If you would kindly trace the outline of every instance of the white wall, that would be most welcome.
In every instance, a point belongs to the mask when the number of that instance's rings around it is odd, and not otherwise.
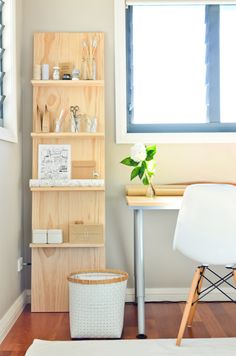
[[[18,126],[18,143],[11,143],[0,140],[0,160],[1,164],[0,175],[0,291],[0,321],[2,317],[24,289],[23,272],[17,272],[17,260],[23,253],[22,205],[22,144],[21,135],[22,127],[20,117],[20,96],[17,105],[19,119]],[[20,68],[20,47],[21,13],[21,0],[17,1],[17,59],[17,71],[19,74]],[[17,86],[21,87],[19,81]]]
[[[119,164],[120,160],[129,154],[130,145],[115,145],[115,115],[114,76],[114,12],[113,0],[23,0],[23,12],[24,16],[23,29],[23,108],[24,112],[23,141],[23,152],[24,160],[23,164],[24,184],[24,226],[26,238],[26,254],[30,259],[30,252],[27,246],[31,238],[31,197],[28,187],[28,181],[31,176],[31,143],[30,134],[32,127],[32,89],[30,83],[32,72],[32,37],[34,31],[105,31],[105,60],[106,108],[106,180],[107,184],[106,199],[106,236],[107,266],[124,269],[132,275],[133,249],[133,226],[132,213],[126,206],[124,198],[124,185],[128,183],[130,172],[129,168]],[[177,145],[158,145],[157,173],[156,182],[165,183],[189,181],[234,181],[236,176],[236,145],[230,144],[182,144]],[[177,215],[175,211],[163,212],[145,212],[145,227],[146,284],[148,288],[169,287],[187,287],[192,274],[193,263],[172,250],[172,239]],[[132,277],[128,283],[132,285]]]

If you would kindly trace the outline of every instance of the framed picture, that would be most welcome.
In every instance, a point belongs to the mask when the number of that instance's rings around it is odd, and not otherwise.
[[[38,149],[38,179],[71,179],[71,145],[49,144],[39,144]]]

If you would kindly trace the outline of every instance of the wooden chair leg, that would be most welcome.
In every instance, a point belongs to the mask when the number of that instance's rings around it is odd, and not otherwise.
[[[178,346],[180,346],[187,323],[190,312],[194,298],[195,293],[197,288],[200,277],[201,269],[201,267],[198,267],[195,272],[192,282],[191,288],[190,289],[189,294],[184,311],[178,334],[176,342],[177,347]]]
[[[203,277],[205,268],[204,267],[200,267],[200,279],[194,294],[193,301],[197,300],[198,296],[198,294],[201,290],[202,285],[203,281]],[[198,302],[196,301],[193,306],[192,304],[191,307],[189,315],[187,322],[187,326],[190,327],[192,326],[193,321],[196,310],[196,309]]]
[[[234,269],[233,272],[234,283],[236,284],[236,269]]]

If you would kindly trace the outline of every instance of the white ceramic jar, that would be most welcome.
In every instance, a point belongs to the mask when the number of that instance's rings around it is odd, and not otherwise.
[[[60,68],[58,66],[54,66],[56,67],[53,67],[53,80],[59,80],[60,78]]]

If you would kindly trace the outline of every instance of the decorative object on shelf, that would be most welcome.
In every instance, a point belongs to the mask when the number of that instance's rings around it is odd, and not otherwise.
[[[49,144],[38,144],[38,179],[71,179],[71,145]]]
[[[132,180],[138,176],[143,184],[147,186],[146,195],[150,197],[155,197],[155,191],[154,187],[152,183],[152,179],[155,173],[156,163],[154,157],[156,153],[156,145],[145,146],[143,143],[138,143],[131,147],[131,156],[127,157],[120,162],[121,163],[128,166],[134,167],[131,173],[130,179]]]
[[[87,79],[90,80],[96,80],[96,63],[94,58],[88,58],[86,59],[87,61]]]
[[[76,221],[73,223],[69,224],[69,242],[71,243],[92,244],[103,244],[104,242],[103,224],[85,224],[81,221]]]
[[[60,67],[58,66],[54,66],[53,69],[53,80],[60,80]]]
[[[59,63],[60,70],[60,74],[62,78],[64,74],[72,73],[73,67],[73,66],[72,62],[61,62],[63,63]]]
[[[41,80],[41,65],[39,64],[35,64],[33,67],[33,79],[36,80]]]
[[[44,113],[43,111],[42,127],[42,132],[46,133],[50,132],[50,113],[49,113],[47,105],[45,103]]]
[[[65,109],[61,109],[61,111],[59,117],[56,121],[55,127],[55,131],[56,133],[60,133],[61,131],[61,126],[67,114],[67,110]]]
[[[80,127],[81,119],[78,115],[79,110],[79,106],[77,105],[75,106],[70,106],[71,120],[71,132],[80,132]]]
[[[104,185],[104,179],[97,179],[95,176],[96,173],[98,177],[99,175],[100,174],[96,172],[95,171],[93,175],[95,179],[30,179],[29,184],[30,188],[36,187],[34,188],[41,187],[91,187],[103,187]]]
[[[88,132],[95,133],[97,130],[97,118],[95,117],[87,117],[86,122],[86,131]]]
[[[79,80],[80,72],[80,70],[75,68],[74,68],[72,72],[72,80]]]
[[[72,164],[72,178],[75,179],[92,179],[93,177],[93,173],[96,166],[96,164],[95,160],[86,160],[74,161],[73,159]]]
[[[99,179],[97,178],[101,175],[96,171],[93,172],[93,178],[95,179]]]
[[[49,80],[49,64],[42,64],[41,69],[41,76],[42,80]]]
[[[48,244],[53,243],[63,243],[63,233],[61,229],[48,229],[47,234],[48,232]]]
[[[83,41],[83,55],[81,67],[81,79],[86,80],[96,80],[96,67],[95,54],[97,46],[97,41],[98,40],[94,39],[89,41],[89,43],[85,41]]]
[[[37,106],[37,122],[40,123],[40,132],[43,132],[43,113],[40,109],[38,105]]]
[[[71,80],[71,74],[67,73],[65,74],[63,74],[62,80]]]
[[[45,229],[33,229],[32,238],[32,242],[35,243],[39,243],[46,244],[47,242],[47,230]]]

